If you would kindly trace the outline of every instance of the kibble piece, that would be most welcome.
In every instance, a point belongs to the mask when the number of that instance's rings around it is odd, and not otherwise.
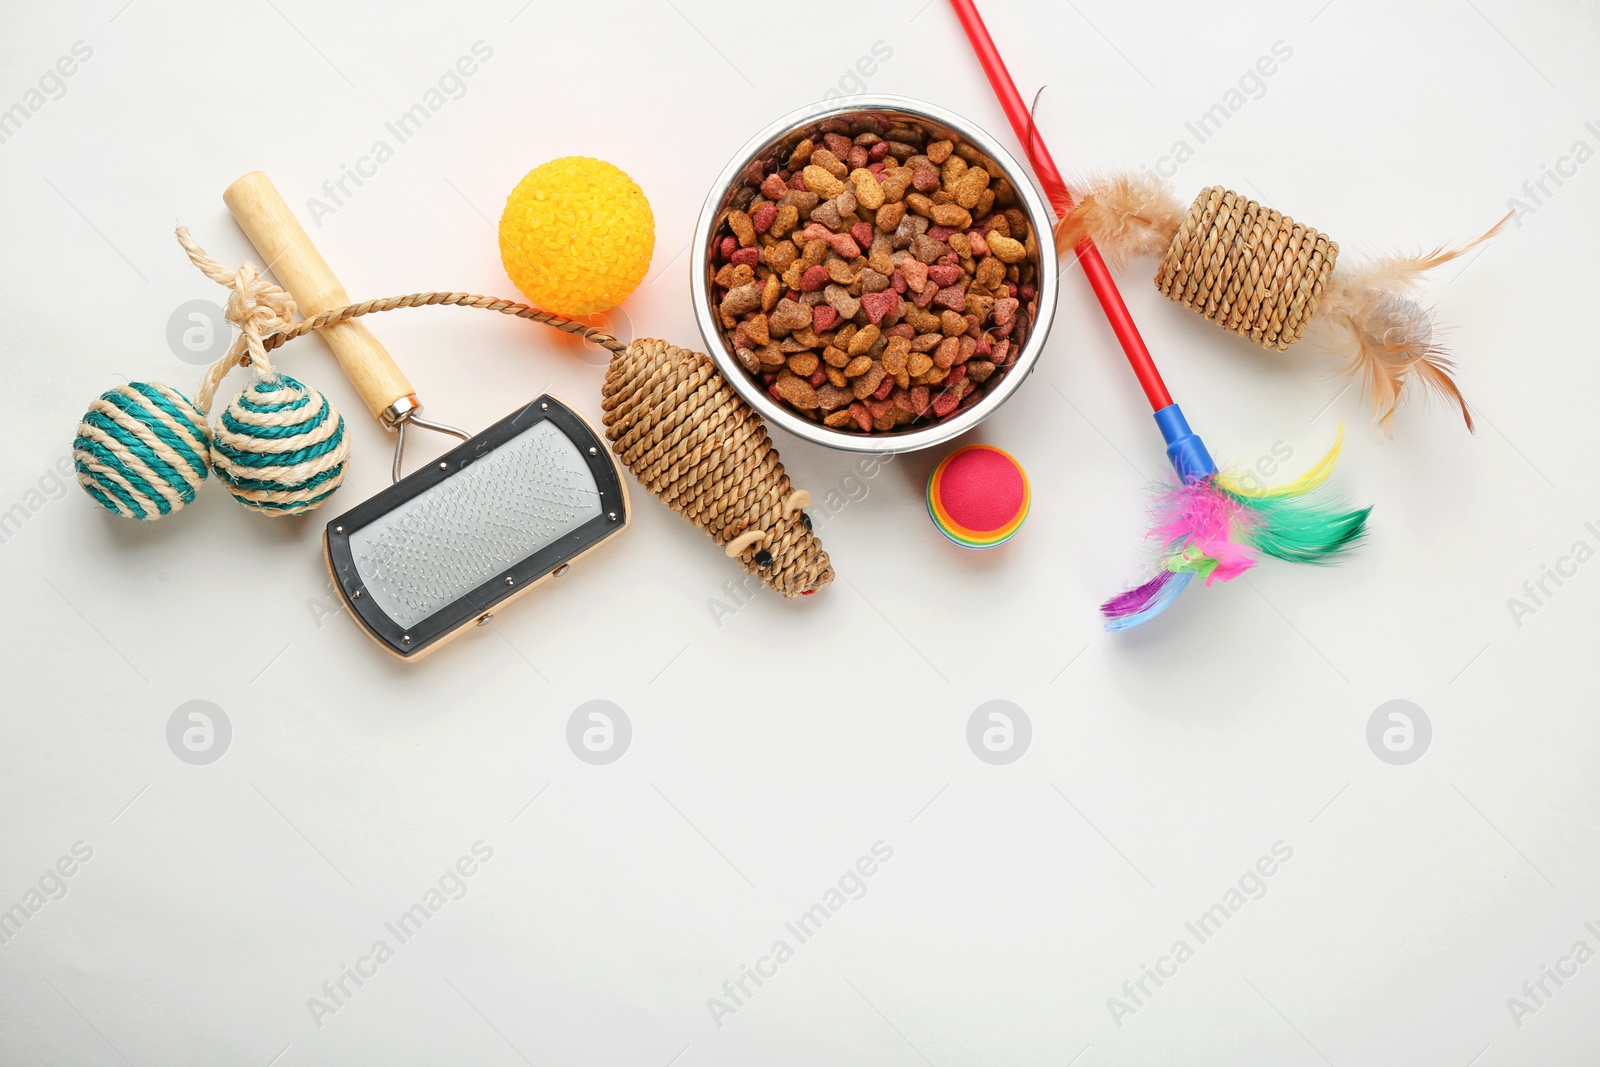
[[[818,166],[828,171],[830,175],[839,180],[844,179],[848,173],[848,167],[828,148],[819,148],[812,152],[808,169],[812,166]]]
[[[843,183],[823,167],[811,163],[803,169],[803,180],[807,190],[825,199],[835,196],[843,189]]]
[[[877,341],[882,333],[878,325],[869,325],[859,330],[848,342],[847,353],[853,357],[858,357],[867,352]]]
[[[854,399],[853,392],[831,382],[817,388],[820,408],[830,412],[843,407],[847,407]]]
[[[745,285],[729,291],[720,305],[720,311],[725,316],[737,317],[754,310],[760,306],[761,286],[753,281]]]
[[[933,361],[927,354],[920,352],[914,352],[908,357],[907,370],[912,377],[919,377],[925,374],[933,365]]]
[[[853,319],[859,311],[861,306],[858,298],[852,296],[844,286],[839,284],[834,284],[827,287],[824,291],[824,297],[828,304],[834,308],[843,319]]]
[[[812,320],[810,309],[791,299],[783,298],[777,305],[769,317],[769,328],[777,332],[786,333],[809,326]]]
[[[991,251],[1003,264],[1010,265],[1019,263],[1026,257],[1026,249],[1022,242],[995,232],[988,237],[988,244]]]
[[[931,210],[931,216],[935,224],[956,229],[963,229],[971,224],[972,219],[969,211],[965,208],[953,203],[933,206]]]
[[[996,258],[985,257],[978,265],[974,280],[974,286],[992,293],[1004,280],[1005,270],[1004,264]]]
[[[765,314],[757,314],[752,316],[743,324],[747,335],[756,345],[765,345],[771,342],[768,319]]]
[[[838,232],[844,228],[843,217],[837,206],[837,198],[821,202],[808,216],[813,221],[821,224],[832,232]]]
[[[885,201],[884,190],[876,175],[865,169],[856,169],[850,173],[849,179],[854,186],[857,199],[860,207],[874,211],[882,207]]]
[[[952,191],[968,169],[967,161],[959,156],[951,156],[940,167],[941,187],[947,191]]]
[[[920,334],[941,331],[941,320],[938,315],[927,311],[921,308],[913,306],[907,309],[905,313],[905,319]]]
[[[735,210],[729,213],[728,223],[742,248],[755,245],[757,234],[751,218],[745,211]]]
[[[754,272],[746,265],[731,263],[727,263],[717,273],[714,278],[716,284],[726,289],[735,289],[754,280]]]
[[[859,277],[863,294],[878,292],[888,288],[890,283],[889,277],[871,266],[871,261],[869,258],[869,266],[862,271]]]
[[[871,358],[865,355],[861,355],[852,359],[850,363],[843,369],[846,378],[855,378],[865,373],[873,364]]]
[[[780,374],[773,388],[785,401],[798,408],[805,410],[816,409],[820,403],[816,390],[803,378],[788,374]]]
[[[769,228],[769,232],[776,238],[782,238],[788,235],[799,222],[799,208],[793,203],[787,203],[779,207],[775,217]]]
[[[916,258],[927,264],[933,264],[942,256],[946,254],[946,246],[941,242],[922,233],[918,233],[910,240],[910,248]]]
[[[765,247],[762,254],[765,263],[780,275],[799,257],[799,252],[791,242],[785,241],[777,241]]]
[[[900,304],[900,297],[891,287],[875,292],[863,292],[860,305],[872,324],[878,323],[897,314]]]
[[[856,399],[863,399],[874,394],[883,383],[888,373],[880,362],[871,361],[868,368],[852,382],[852,389]]]
[[[788,368],[797,376],[808,378],[817,370],[819,363],[818,358],[814,352],[806,351],[789,356]]]
[[[995,302],[993,297],[976,292],[974,287],[967,290],[966,297],[966,312],[975,316],[980,323],[987,321]]]
[[[976,207],[982,194],[989,185],[990,177],[988,171],[979,166],[966,170],[952,188],[955,198],[955,203],[969,210]]]

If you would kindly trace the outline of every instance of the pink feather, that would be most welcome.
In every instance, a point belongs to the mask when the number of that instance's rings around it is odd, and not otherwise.
[[[1255,565],[1254,552],[1234,539],[1236,534],[1249,526],[1253,518],[1251,513],[1207,478],[1163,490],[1153,508],[1158,520],[1150,535],[1173,552],[1198,563],[1202,557],[1210,557],[1217,565],[1204,576],[1208,586],[1218,580],[1231,580]]]

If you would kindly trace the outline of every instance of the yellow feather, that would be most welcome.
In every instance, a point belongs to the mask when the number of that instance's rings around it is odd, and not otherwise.
[[[1293,481],[1278,486],[1263,487],[1258,484],[1250,484],[1233,472],[1221,472],[1216,477],[1217,484],[1225,490],[1236,495],[1256,499],[1268,499],[1303,495],[1316,489],[1326,481],[1336,466],[1344,438],[1342,420],[1337,426],[1335,438],[1329,451],[1312,467]]]

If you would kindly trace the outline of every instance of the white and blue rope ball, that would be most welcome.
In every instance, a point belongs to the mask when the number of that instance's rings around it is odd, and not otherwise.
[[[240,503],[269,515],[295,515],[317,508],[339,487],[345,475],[349,450],[343,419],[323,394],[287,375],[275,375],[258,381],[241,392],[221,415],[212,429],[212,466],[219,479]]]
[[[191,503],[206,476],[211,457],[210,434],[204,417],[184,395],[162,384],[137,382],[106,392],[92,404],[77,429],[72,449],[78,480],[88,495],[113,514],[144,520],[157,520]]]

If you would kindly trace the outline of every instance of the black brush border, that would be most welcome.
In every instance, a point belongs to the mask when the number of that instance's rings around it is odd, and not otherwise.
[[[332,520],[325,527],[324,542],[331,575],[340,596],[366,631],[388,650],[404,658],[412,658],[563,565],[627,526],[627,500],[610,449],[578,414],[546,393],[392,486]],[[599,490],[602,513],[410,627],[401,627],[368,596],[350,550],[351,535],[529,430],[543,420],[552,423],[579,449]]]

